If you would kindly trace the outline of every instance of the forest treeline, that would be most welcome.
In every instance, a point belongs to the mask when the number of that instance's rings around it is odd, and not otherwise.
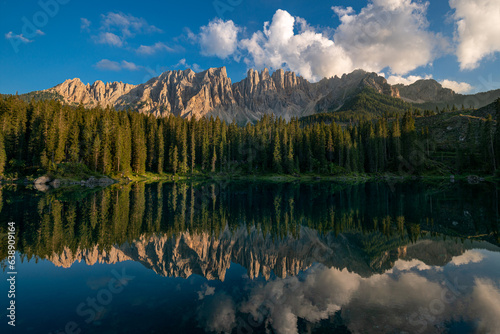
[[[415,129],[415,114],[410,110],[400,118],[381,117],[375,120],[358,120],[344,127],[335,122],[325,123],[302,124],[297,118],[288,122],[273,116],[264,116],[259,122],[241,127],[234,123],[229,124],[217,118],[186,119],[172,116],[161,118],[130,111],[117,111],[113,108],[69,106],[55,100],[47,100],[28,103],[15,96],[0,97],[0,173],[15,176],[22,172],[34,174],[55,171],[63,164],[82,164],[92,171],[108,175],[152,172],[181,174],[198,173],[284,173],[291,174],[312,172],[322,174],[403,172],[417,174],[440,167],[438,163],[431,159],[436,143],[429,129]],[[458,143],[457,164],[462,171],[468,171],[474,162],[480,161],[483,172],[494,173],[500,163],[500,134],[490,115],[481,127],[468,134],[462,143]],[[444,166],[453,169],[457,166]]]
[[[243,226],[250,230],[255,227],[264,236],[270,236],[275,240],[283,240],[290,237],[299,238],[301,227],[307,227],[323,234],[357,234],[363,250],[375,257],[402,244],[417,241],[423,231],[463,237],[470,235],[493,235],[493,242],[500,242],[495,216],[498,205],[498,191],[490,184],[484,184],[480,187],[464,186],[438,190],[422,183],[396,183],[393,188],[383,183],[368,183],[351,186],[334,183],[287,183],[281,184],[257,182],[223,183],[207,183],[199,185],[185,182],[173,183],[151,183],[138,182],[107,187],[100,191],[78,192],[61,190],[36,196],[7,187],[0,188],[0,210],[3,221],[15,221],[18,234],[17,250],[29,257],[47,258],[55,253],[60,254],[68,248],[74,253],[83,249],[92,249],[96,244],[102,249],[139,239],[142,235],[165,235],[172,237],[187,233],[195,234],[208,233],[217,239],[227,227],[233,233]],[[450,215],[458,217],[465,209],[476,223],[453,225]],[[7,247],[0,247],[0,261],[7,256]],[[7,233],[7,224],[0,224],[0,233]]]

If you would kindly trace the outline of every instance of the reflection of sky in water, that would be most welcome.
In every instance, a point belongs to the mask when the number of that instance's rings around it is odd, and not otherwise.
[[[206,331],[257,333],[268,327],[279,333],[299,333],[298,327],[310,329],[320,325],[334,332],[335,322],[331,319],[340,315],[343,324],[352,332],[381,333],[405,331],[411,333],[467,332],[496,333],[500,327],[500,253],[483,250],[469,250],[442,267],[428,265],[419,260],[397,260],[391,270],[365,278],[354,273],[317,264],[295,277],[275,278],[267,281],[261,277],[253,280],[246,275],[246,269],[234,263],[227,272],[224,282],[207,280],[197,275],[184,279],[159,276],[136,262],[128,261],[110,265],[76,263],[68,269],[55,267],[48,261],[18,263],[17,282],[17,331],[29,333],[56,333],[72,320],[83,333],[202,333]],[[118,273],[123,273],[131,279],[123,281],[122,292],[109,293],[109,285]],[[99,298],[107,303],[104,308],[99,305],[90,323],[86,323],[90,313],[87,298]],[[2,279],[0,291],[7,291],[7,283]],[[83,303],[82,311],[85,316],[78,315],[77,308]]]

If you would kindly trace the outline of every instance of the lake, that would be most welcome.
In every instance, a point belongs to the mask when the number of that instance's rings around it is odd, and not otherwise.
[[[12,283],[3,278],[0,284],[2,307],[1,333],[424,333],[500,333],[500,285],[499,186],[491,183],[472,185],[462,182],[413,182],[397,183],[377,182],[351,185],[331,182],[300,183],[220,182],[209,183],[137,183],[111,186],[104,189],[62,188],[43,193],[29,187],[5,186],[0,190],[0,212],[2,243],[0,256],[4,278],[15,269],[15,298],[6,298]],[[7,246],[9,222],[15,222],[16,260],[14,268],[9,268]],[[7,325],[10,299],[15,301],[15,328]]]

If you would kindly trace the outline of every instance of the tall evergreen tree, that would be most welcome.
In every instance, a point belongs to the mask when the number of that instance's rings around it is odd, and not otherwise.
[[[6,151],[5,150],[4,137],[0,131],[0,177],[4,172],[4,171],[7,161]]]
[[[281,149],[280,138],[278,133],[276,133],[274,141],[273,158],[272,162],[273,166],[273,171],[277,173],[281,173],[283,172],[282,163],[282,154]]]

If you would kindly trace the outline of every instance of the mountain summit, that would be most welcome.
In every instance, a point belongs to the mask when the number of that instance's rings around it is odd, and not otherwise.
[[[217,116],[227,121],[235,120],[239,123],[254,122],[266,114],[272,114],[287,119],[311,115],[316,113],[339,110],[347,102],[367,88],[391,98],[399,98],[412,103],[446,102],[452,104],[457,97],[465,97],[443,87],[435,80],[422,80],[408,86],[398,85],[391,86],[384,77],[360,70],[338,77],[326,78],[316,83],[312,83],[294,73],[280,69],[271,74],[267,68],[259,72],[253,69],[248,70],[246,78],[233,84],[227,74],[225,67],[213,68],[197,73],[189,69],[181,70],[167,71],[143,84],[133,85],[115,82],[105,84],[101,81],[85,85],[78,79],[68,80],[45,91],[58,94],[65,103],[74,104],[113,106],[118,109],[131,109],[161,117],[172,115],[188,118],[192,117]],[[500,95],[500,90],[491,95],[492,101]],[[489,101],[480,101],[475,107],[481,107]]]

